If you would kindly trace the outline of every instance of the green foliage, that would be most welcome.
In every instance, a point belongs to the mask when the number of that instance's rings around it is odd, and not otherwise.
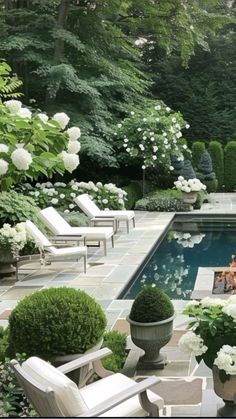
[[[123,190],[127,192],[126,200],[125,204],[125,208],[128,210],[133,209],[137,200],[141,198],[142,194],[142,190],[140,184],[137,182],[132,182],[128,185],[123,187]]]
[[[215,192],[217,189],[218,182],[217,181],[215,173],[213,170],[212,162],[210,154],[206,151],[200,156],[200,157],[198,165],[199,171],[198,173],[197,171],[197,177],[206,185],[208,193],[209,192]]]
[[[222,144],[218,141],[211,141],[209,145],[209,146],[208,150],[211,156],[213,167],[213,169],[216,174],[216,175],[218,182],[218,188],[221,189],[223,184],[224,184],[224,152],[222,146]]]
[[[230,191],[234,191],[236,187],[236,141],[230,141],[226,146],[224,149],[224,178],[225,190],[229,192]]]
[[[129,316],[131,320],[138,322],[144,323],[148,323],[160,321],[170,318],[174,313],[174,308],[170,298],[166,295],[164,291],[156,287],[152,287],[151,285],[146,285],[138,294],[133,302]]]
[[[52,359],[58,355],[82,353],[96,344],[102,338],[106,325],[106,318],[100,305],[92,298],[83,291],[63,287],[44,289],[22,299],[10,314],[9,321],[9,346],[12,356],[17,352],[24,352],[29,356],[35,355],[47,360]]]
[[[200,190],[202,191],[198,191],[197,194],[197,198],[194,204],[193,205],[194,209],[200,209],[203,203],[205,196],[205,195],[204,191]]]
[[[7,192],[0,192],[0,226],[4,224],[4,223],[8,223],[12,225],[17,223],[22,222],[28,219],[37,224],[39,224],[37,214],[39,210],[33,198],[27,196],[13,191]]]
[[[0,102],[2,98],[3,99],[8,99],[20,97],[23,94],[15,91],[15,90],[22,86],[22,82],[15,76],[11,76],[10,74],[11,72],[11,68],[6,62],[2,61],[1,63],[0,61]]]
[[[205,180],[203,181],[207,188],[207,192],[209,193],[218,191],[217,190],[218,185],[218,181],[217,179],[213,179],[211,180]]]
[[[201,141],[195,141],[192,145],[192,159],[194,168],[198,168],[198,166],[200,159],[201,155],[206,151],[205,146],[205,144]]]
[[[0,327],[0,362],[4,361],[6,355],[6,351],[8,346],[8,333],[7,329],[4,329],[1,325]]]
[[[22,388],[19,384],[17,380],[16,376],[10,364],[10,358],[5,358],[4,360],[0,360],[0,417],[33,417],[37,416],[37,414],[32,407],[26,397]],[[25,354],[18,354],[15,358],[20,364],[26,359]]]
[[[190,160],[185,160],[184,163],[184,165],[181,172],[181,176],[183,176],[185,180],[194,179],[196,178],[196,175],[194,171]]]
[[[102,359],[102,363],[105,368],[114,372],[119,372],[122,368],[124,364],[126,357],[126,335],[121,333],[117,331],[109,331],[104,334],[103,347],[107,347],[112,350],[112,354]]]
[[[89,226],[89,220],[87,216],[81,213],[75,211],[73,212],[67,213],[63,213],[61,214],[70,225],[74,227],[82,227]]]
[[[141,199],[136,202],[135,209],[140,210],[146,211],[181,212],[190,211],[190,206],[182,202],[182,196],[180,191],[169,189],[171,190],[159,190],[151,193],[146,197]]]

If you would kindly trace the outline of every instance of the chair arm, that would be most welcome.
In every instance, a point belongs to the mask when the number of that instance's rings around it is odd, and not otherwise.
[[[91,221],[95,221],[99,219],[115,220],[116,218],[117,217],[106,215],[98,215],[94,216],[91,220]]]
[[[92,362],[96,361],[105,357],[111,354],[113,352],[109,349],[107,348],[103,348],[99,350],[82,356],[74,360],[62,365],[56,369],[60,370],[62,373],[66,374],[76,369],[84,366]]]
[[[71,246],[71,244],[61,243],[54,243],[50,245],[45,245],[43,246],[43,250],[46,250],[51,247],[65,248],[68,247],[70,248],[74,246]]]
[[[134,382],[134,385],[120,392],[94,407],[94,408],[90,409],[82,413],[84,414],[76,417],[96,417],[104,413],[114,407],[136,395],[143,393],[150,387],[162,381],[156,376],[151,376],[139,383]]]
[[[50,240],[57,241],[61,241],[78,240],[83,240],[85,236],[84,235],[76,234],[58,234],[50,238]]]

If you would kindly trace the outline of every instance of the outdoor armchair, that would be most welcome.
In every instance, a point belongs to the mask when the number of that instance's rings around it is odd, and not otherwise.
[[[20,365],[16,360],[10,361],[20,384],[29,400],[39,415],[45,417],[138,417],[143,417],[148,415],[154,417],[159,416],[159,409],[163,409],[163,399],[148,389],[153,385],[160,381],[157,377],[152,376],[137,383],[133,380],[120,373],[114,374],[103,369],[100,363],[100,359],[112,353],[108,348],[103,349],[83,356],[75,360],[56,368],[39,358],[35,357],[31,357]],[[79,389],[74,382],[69,379],[65,374],[91,363],[94,365],[94,371],[99,375],[105,375],[105,377]]]
[[[134,211],[128,210],[100,210],[87,194],[82,194],[73,199],[80,208],[89,218],[93,223],[100,222],[104,219],[112,220],[113,218],[116,222],[116,230],[120,222],[124,221],[126,224],[127,231],[129,234],[129,224],[132,219],[133,227],[135,227],[135,215]]]
[[[104,245],[104,250],[105,256],[107,253],[107,240],[111,238],[112,246],[114,248],[114,233],[113,228],[109,227],[72,227],[53,207],[49,207],[44,209],[39,212],[39,217],[57,238],[66,241],[66,238],[71,241],[72,240],[76,241],[78,236],[82,235],[85,239],[85,243],[91,240],[98,241],[102,241]]]
[[[77,262],[80,257],[84,257],[84,270],[86,273],[87,253],[87,246],[73,246],[67,247],[52,243],[48,239],[38,228],[36,225],[29,220],[25,221],[26,227],[29,234],[33,239],[40,250],[41,260],[42,263],[68,259],[75,259]]]

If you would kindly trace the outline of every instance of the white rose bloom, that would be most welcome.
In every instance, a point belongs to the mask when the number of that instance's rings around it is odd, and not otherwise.
[[[70,196],[73,198],[77,197],[76,196],[76,194],[74,193],[70,193]]]
[[[8,146],[4,144],[0,144],[0,153],[8,153],[9,147]]]
[[[55,205],[58,203],[58,199],[57,198],[53,198],[51,201],[52,204]]]
[[[158,146],[153,146],[153,151],[154,153],[157,152],[158,148]]]
[[[137,128],[137,132],[138,130],[139,132],[143,130],[141,128]]]
[[[102,203],[107,204],[108,202],[108,200],[106,199],[102,199]]]
[[[153,160],[157,160],[157,156],[154,155],[152,156]]]
[[[169,168],[170,171],[173,171],[174,169],[173,165],[172,167],[171,165]]]
[[[158,122],[160,121],[160,118],[157,118],[155,119],[157,123]]]
[[[60,194],[59,196],[62,200],[63,198],[64,200],[65,196],[64,194]]]
[[[147,120],[147,118],[143,118],[143,122],[146,122]]]
[[[130,152],[130,148],[127,148],[126,151],[129,152]]]
[[[30,153],[22,147],[20,147],[18,148],[12,152],[11,157],[11,159],[13,163],[18,170],[28,170],[32,162],[32,157]]]
[[[129,113],[133,116],[135,114],[134,111],[132,111]]]
[[[186,124],[185,128],[187,129],[191,126],[189,124]]]
[[[30,119],[32,115],[32,112],[27,108],[21,108],[19,112],[18,111],[17,115],[23,118],[28,118]]]
[[[148,138],[145,136],[143,136],[143,140],[146,140]]]
[[[155,138],[153,137],[150,138],[151,142],[154,142]]]
[[[173,124],[174,123],[176,123],[176,118],[174,116],[172,119]]]
[[[180,350],[184,352],[191,353],[196,356],[199,356],[205,353],[208,349],[206,345],[205,346],[202,338],[191,331],[190,331],[186,333],[180,338],[178,346],[179,346]]]
[[[47,123],[48,119],[49,119],[47,115],[43,113],[40,113],[36,115],[38,116],[36,117],[40,117],[39,118],[43,123]]]
[[[143,152],[145,148],[143,145],[143,144],[139,144],[139,147]]]
[[[69,208],[72,209],[76,206],[73,204],[69,204]]]
[[[79,139],[81,135],[81,131],[79,127],[72,127],[67,130],[67,131],[69,138],[70,141],[75,141]]]
[[[162,106],[158,105],[153,108],[156,110],[160,110],[162,108],[160,107]]]
[[[129,140],[126,138],[124,139],[124,143],[128,143]]]
[[[142,170],[145,170],[146,168],[146,166],[144,165],[142,165]]]
[[[70,154],[66,152],[63,152],[62,155],[62,157],[65,169],[70,172],[70,173],[76,169],[79,164],[79,158],[77,154]]]
[[[224,305],[226,306],[222,308],[222,312],[223,312],[229,316],[233,318],[234,321],[236,321],[236,305],[234,304],[226,304],[228,305]]]
[[[63,213],[69,213],[71,212],[67,209],[63,211],[65,212]]]
[[[63,113],[56,113],[53,117],[52,119],[58,122],[61,128],[61,129],[65,129],[65,128],[68,123],[70,119],[67,114],[62,112]]]
[[[68,153],[73,154],[77,154],[80,150],[81,146],[80,142],[76,141],[69,141],[68,144],[67,148],[68,152]]]
[[[75,185],[72,185],[71,189],[74,190],[78,191],[77,190],[79,189],[78,185],[74,184]]]
[[[0,158],[0,176],[5,175],[7,173],[8,169],[8,164],[5,160]]]
[[[166,111],[169,112],[172,110],[168,107],[166,107]]]
[[[17,100],[11,100],[4,102],[4,104],[9,110],[12,114],[17,114],[20,110],[22,106],[22,102]]]
[[[128,146],[125,142],[123,145],[124,149],[125,148]]]

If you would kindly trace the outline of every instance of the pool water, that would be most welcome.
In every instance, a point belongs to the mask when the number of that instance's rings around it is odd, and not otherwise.
[[[232,254],[236,254],[236,222],[230,221],[206,221],[202,220],[197,222],[179,221],[174,222],[167,232],[163,240],[156,248],[149,259],[128,286],[130,287],[124,291],[122,298],[127,299],[133,299],[145,284],[149,284],[160,287],[173,299],[190,299],[199,267],[229,266]]]

